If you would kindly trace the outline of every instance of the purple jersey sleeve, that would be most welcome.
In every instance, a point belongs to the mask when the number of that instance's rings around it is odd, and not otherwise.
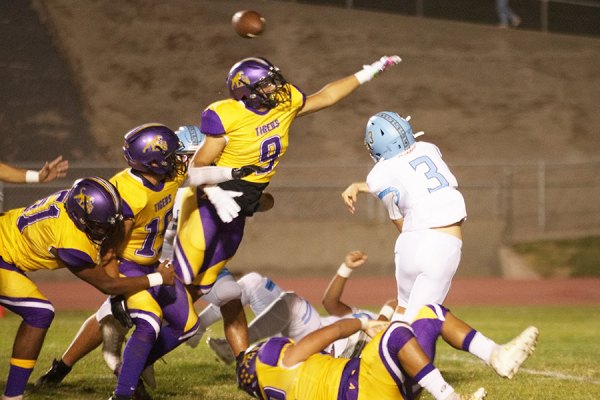
[[[225,128],[224,128],[220,118],[216,112],[210,109],[204,110],[201,116],[200,129],[202,133],[213,136],[217,135],[221,135],[225,134]]]
[[[86,253],[80,250],[69,248],[61,248],[57,250],[58,258],[68,266],[71,267],[93,267],[95,264],[94,260]]]
[[[123,217],[126,219],[132,219],[136,216],[135,215],[133,211],[127,202],[123,199],[122,201],[123,207]]]
[[[281,352],[284,346],[290,343],[293,343],[289,338],[285,337],[274,337],[269,339],[261,348],[258,353],[258,357],[261,362],[267,365],[272,366],[276,366],[278,362]]]

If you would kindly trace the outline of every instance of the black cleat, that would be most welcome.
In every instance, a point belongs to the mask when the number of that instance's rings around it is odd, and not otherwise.
[[[35,387],[42,387],[47,386],[51,387],[58,386],[62,381],[69,373],[72,369],[72,367],[66,365],[62,360],[59,361],[54,358],[51,368],[36,381]]]

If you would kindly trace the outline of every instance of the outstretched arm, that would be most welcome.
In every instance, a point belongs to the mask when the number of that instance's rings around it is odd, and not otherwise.
[[[50,162],[46,162],[42,168],[38,171],[31,170],[27,170],[11,166],[0,162],[0,181],[11,183],[46,183],[65,176],[68,169],[68,161],[62,159],[62,156],[60,156]]]
[[[342,319],[332,324],[319,329],[302,338],[299,342],[291,346],[286,351],[283,358],[282,363],[286,366],[290,367],[306,360],[308,357],[321,351],[336,340],[349,336],[361,329],[366,332],[369,336],[373,336],[378,332],[386,328],[390,323],[383,321],[369,320],[365,317],[360,319],[354,318]]]
[[[297,115],[300,116],[315,112],[333,105],[353,92],[362,84],[368,82],[385,70],[392,66],[400,63],[401,59],[397,56],[384,56],[380,59],[372,64],[363,66],[363,69],[354,74],[327,84],[317,92],[307,97],[305,105]]]
[[[352,308],[343,302],[341,300],[345,285],[350,275],[354,269],[363,265],[367,259],[367,255],[360,251],[356,250],[354,251],[350,251],[346,256],[344,261],[337,271],[335,275],[330,282],[322,298],[322,304],[327,312],[331,315],[338,316],[343,316],[352,312]]]

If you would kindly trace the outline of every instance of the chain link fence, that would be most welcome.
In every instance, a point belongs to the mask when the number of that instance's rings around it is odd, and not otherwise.
[[[385,210],[374,196],[364,195],[360,198],[356,214],[351,215],[343,205],[340,194],[352,181],[363,181],[373,164],[338,165],[320,164],[288,164],[284,162],[267,190],[275,196],[275,207],[268,212],[259,214],[248,220],[243,241],[238,253],[228,265],[234,270],[242,271],[257,270],[269,274],[296,276],[315,276],[329,273],[332,265],[337,265],[348,250],[360,249],[369,253],[369,275],[390,276],[393,272],[393,250],[398,231],[389,223]],[[467,203],[468,220],[463,229],[463,255],[457,276],[465,277],[490,276],[507,276],[506,264],[502,254],[508,244],[535,239],[583,236],[600,233],[600,203],[596,200],[600,195],[600,160],[583,162],[506,164],[451,164]],[[70,167],[69,178],[49,184],[25,185],[4,185],[0,191],[3,209],[25,206],[59,189],[69,187],[75,178],[95,175],[110,177],[121,168],[108,166],[76,165]]]

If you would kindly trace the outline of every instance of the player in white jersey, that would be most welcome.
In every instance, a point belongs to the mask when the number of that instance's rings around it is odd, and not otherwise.
[[[311,303],[303,297],[293,292],[285,291],[269,278],[253,272],[244,275],[237,282],[241,292],[241,302],[243,306],[248,306],[256,316],[249,325],[249,342],[253,343],[272,336],[283,336],[298,340],[323,326],[331,324],[343,318],[360,317],[390,319],[393,309],[388,305],[384,306],[379,316],[371,311],[348,306],[340,300],[344,286],[352,270],[364,264],[367,258],[365,254],[359,251],[351,251],[346,255],[345,260],[323,295],[323,304],[329,315],[322,317]],[[207,328],[222,318],[219,307],[221,300],[211,292],[203,298],[210,303],[199,315],[200,327],[197,335],[186,342],[193,347],[197,345],[202,335]],[[349,355],[361,350],[356,344],[365,339],[358,334],[354,337],[341,339],[325,350],[336,356]],[[208,344],[220,360],[228,364],[233,362],[235,357],[227,341],[221,338],[208,338]],[[222,292],[222,285],[232,283],[234,278],[227,270],[219,278],[213,289],[215,293]]]
[[[442,158],[440,150],[433,144],[414,140],[423,132],[414,135],[408,118],[404,119],[395,112],[380,112],[369,119],[366,130],[365,143],[376,164],[368,175],[366,182],[354,182],[342,193],[342,197],[350,212],[354,213],[358,193],[367,191],[382,200],[391,219],[401,233],[395,244],[396,279],[398,291],[398,308],[394,319],[402,319],[411,322],[422,305],[434,303],[443,303],[449,291],[452,279],[460,263],[462,243],[461,225],[467,216],[464,198],[458,190],[458,182]]]

